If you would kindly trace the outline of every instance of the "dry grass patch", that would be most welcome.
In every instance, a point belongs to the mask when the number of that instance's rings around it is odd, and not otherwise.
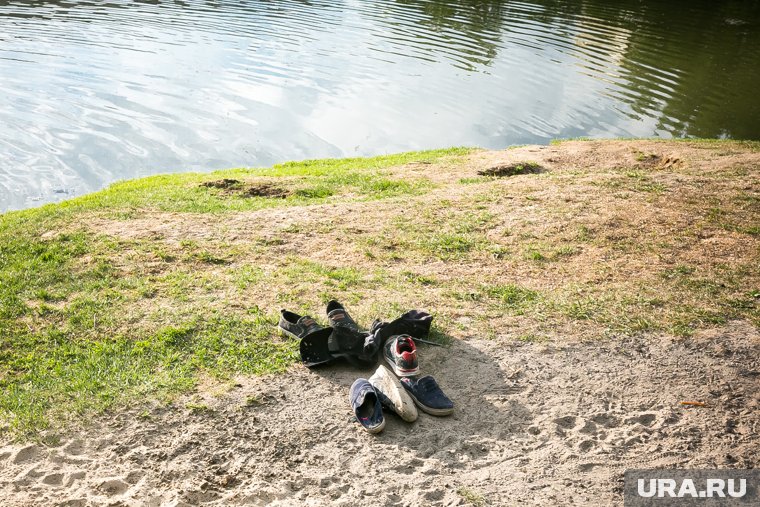
[[[307,307],[333,295],[362,300],[361,293],[373,296],[392,286],[386,305],[394,299],[413,299],[421,285],[428,294],[435,293],[433,305],[442,315],[477,314],[500,287],[523,287],[535,296],[519,315],[530,315],[541,328],[585,325],[591,334],[626,333],[665,329],[682,335],[738,315],[757,319],[752,294],[758,278],[749,268],[757,259],[757,242],[752,217],[757,215],[756,163],[758,156],[753,150],[735,149],[728,155],[719,155],[699,144],[619,141],[615,142],[575,142],[546,147],[525,147],[503,152],[481,152],[465,156],[464,162],[449,159],[434,163],[412,163],[389,170],[394,177],[427,175],[442,186],[420,196],[387,199],[382,206],[360,202],[265,210],[220,217],[171,216],[162,229],[174,232],[167,239],[177,241],[179,235],[193,238],[202,254],[193,261],[214,264],[230,237],[238,250],[235,261],[270,271],[246,284],[251,292],[261,283],[282,302],[299,302]],[[551,171],[501,180],[483,179],[472,185],[472,175],[490,168],[520,165],[545,166]],[[662,273],[678,272],[678,266],[694,266],[690,275],[669,276]],[[134,234],[136,223],[125,223],[125,229]],[[262,302],[274,299],[259,293]]]

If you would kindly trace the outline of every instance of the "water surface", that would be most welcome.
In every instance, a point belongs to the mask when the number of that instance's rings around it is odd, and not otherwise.
[[[556,137],[673,136],[726,137],[760,139],[760,2],[732,1],[482,1],[392,0],[84,1],[0,0],[0,210],[23,208],[99,189],[116,180],[158,173],[262,165],[293,159],[381,154],[405,150],[462,145],[502,148],[512,144],[544,143]]]

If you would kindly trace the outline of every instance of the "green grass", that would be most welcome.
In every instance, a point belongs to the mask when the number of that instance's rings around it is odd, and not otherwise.
[[[478,176],[474,177],[459,178],[458,183],[464,185],[477,184],[486,182],[491,181],[495,178],[486,176]]]
[[[555,146],[565,142],[580,141],[594,141],[594,138],[580,136],[580,137],[560,139],[553,139],[550,141],[550,145]]]
[[[528,333],[526,334],[522,334],[516,337],[517,341],[525,343],[543,343],[548,341],[549,339],[547,336],[533,333]]]
[[[105,190],[42,208],[53,214],[88,210],[107,209],[112,216],[130,218],[138,210],[154,210],[203,213],[248,210],[274,206],[315,203],[340,194],[355,194],[367,199],[376,199],[406,194],[416,194],[430,188],[430,183],[426,179],[401,180],[386,174],[383,169],[413,162],[434,162],[444,157],[459,156],[471,152],[472,148],[450,148],[448,149],[413,152],[368,158],[309,160],[279,164],[270,168],[252,169],[232,169],[206,173],[188,173],[161,175],[115,183]],[[297,190],[285,199],[275,199],[264,197],[245,197],[237,193],[200,186],[205,182],[215,181],[225,178],[243,180],[255,179],[266,182],[277,180],[293,181]]]
[[[434,233],[425,237],[421,237],[418,243],[418,248],[432,256],[442,259],[450,259],[460,257],[474,248],[481,241],[478,236],[470,233],[451,233],[443,232],[441,233]]]
[[[487,505],[486,501],[484,497],[478,493],[468,488],[464,487],[461,487],[457,490],[457,494],[464,500],[466,505],[477,507],[482,507]]]
[[[6,369],[1,380],[0,410],[8,430],[19,435],[31,435],[55,422],[101,410],[144,396],[163,397],[187,390],[194,385],[201,370],[218,378],[227,378],[236,373],[260,374],[282,371],[297,358],[296,342],[276,342],[271,339],[271,331],[276,319],[258,314],[243,318],[233,318],[221,315],[194,319],[180,325],[169,326],[139,338],[132,336],[101,336],[94,340],[72,339],[71,333],[48,330],[42,333],[29,333],[17,328],[10,339],[6,339],[0,361]]]
[[[515,284],[502,284],[498,285],[486,286],[481,290],[489,297],[497,300],[499,308],[511,311],[517,314],[521,314],[524,310],[540,301],[540,296],[538,292],[533,290],[528,289]]]
[[[702,192],[679,201],[678,180],[670,179],[667,188],[654,175],[633,166],[596,173],[594,168],[568,175],[558,171],[503,179],[479,176],[464,157],[470,150],[460,148],[360,159],[293,162],[263,169],[236,169],[207,174],[164,175],[116,184],[103,191],[54,205],[0,215],[0,431],[23,439],[88,415],[150,399],[172,400],[208,377],[224,381],[236,375],[281,372],[297,361],[297,345],[274,333],[280,307],[320,317],[327,299],[338,298],[365,325],[377,317],[392,318],[413,307],[436,311],[432,339],[448,345],[460,333],[485,337],[505,334],[525,343],[551,340],[567,330],[597,337],[663,332],[683,337],[736,318],[760,325],[756,255],[748,251],[722,251],[724,243],[715,241],[716,258],[700,254],[700,241],[713,236],[751,246],[758,233],[753,220],[758,201],[746,183],[753,173],[711,176],[711,184],[686,186]],[[626,214],[630,205],[649,206],[689,219],[689,226],[670,229],[645,228]],[[188,224],[198,218],[198,231],[170,230],[165,236],[112,233],[106,226],[129,232],[161,212],[162,219]],[[620,191],[639,192],[638,203],[607,200],[604,206],[618,206],[615,217],[598,219],[597,201]],[[427,171],[449,171],[452,179],[426,178],[397,167],[412,162],[430,162]],[[277,189],[277,197],[245,197],[244,192],[255,184]],[[649,258],[652,265],[619,277],[616,270]],[[200,184],[226,178],[240,181],[229,188],[206,187]],[[350,213],[314,220],[311,213],[338,209]],[[276,207],[291,209],[247,214],[237,213]],[[684,172],[679,178],[704,178]],[[191,414],[205,410],[188,405]]]
[[[471,252],[489,251],[495,256],[501,255],[505,252],[500,247],[489,242],[484,233],[489,230],[495,217],[489,212],[478,209],[470,209],[466,206],[460,206],[444,200],[418,210],[413,214],[403,215],[394,220],[381,236],[366,240],[369,258],[387,258],[399,260],[411,255],[420,255],[424,257],[450,261],[464,258]]]
[[[242,295],[266,282],[267,274],[257,265],[237,262],[239,257],[283,242],[273,237],[242,248],[183,238],[178,244],[151,240],[119,240],[91,232],[79,222],[94,215],[124,221],[142,217],[146,210],[203,213],[222,213],[276,206],[301,206],[332,199],[375,200],[422,193],[433,187],[426,179],[398,179],[384,169],[415,161],[432,161],[468,153],[470,149],[457,148],[370,158],[292,162],[265,169],[235,169],[206,174],[163,175],[117,183],[105,190],[58,204],[0,215],[0,430],[19,436],[31,436],[48,427],[61,425],[66,419],[150,397],[170,397],[191,387],[202,374],[221,378],[240,373],[265,373],[281,371],[297,359],[296,346],[273,335],[276,316],[235,306],[228,298]],[[322,290],[345,290],[372,283],[374,276],[352,267],[325,264],[289,257],[276,275],[308,290],[309,284],[326,283]],[[241,197],[233,193],[258,180],[282,180],[294,191],[287,198]],[[229,190],[205,187],[201,183],[227,178],[243,181]],[[416,283],[429,284],[432,280],[420,276]],[[228,297],[227,286],[235,289]]]

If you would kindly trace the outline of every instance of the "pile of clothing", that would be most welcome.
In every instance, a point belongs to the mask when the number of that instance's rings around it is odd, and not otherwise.
[[[349,391],[349,400],[357,421],[370,433],[379,433],[385,426],[383,407],[394,412],[407,422],[414,422],[418,416],[417,407],[430,415],[443,416],[453,413],[454,404],[443,392],[432,376],[420,376],[420,371],[415,341],[436,344],[425,340],[432,325],[432,316],[424,311],[410,310],[391,322],[375,320],[368,331],[363,331],[339,302],[332,300],[327,305],[326,311],[329,327],[323,327],[311,316],[302,316],[287,310],[281,310],[281,316],[278,326],[281,332],[300,341],[300,351],[302,362],[309,368],[326,365],[338,361],[345,361],[362,368],[374,367],[381,355],[391,368],[380,365],[369,379],[359,378],[352,385]]]

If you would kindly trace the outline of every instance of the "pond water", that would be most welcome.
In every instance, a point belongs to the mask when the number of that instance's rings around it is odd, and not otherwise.
[[[464,145],[500,148],[515,144],[547,142],[553,138],[631,136],[760,138],[760,2],[737,1],[557,0],[496,1],[376,0],[208,0],[92,1],[0,0],[0,210],[24,208],[100,189],[112,181],[157,173],[266,165],[285,160],[382,154],[407,150]]]

